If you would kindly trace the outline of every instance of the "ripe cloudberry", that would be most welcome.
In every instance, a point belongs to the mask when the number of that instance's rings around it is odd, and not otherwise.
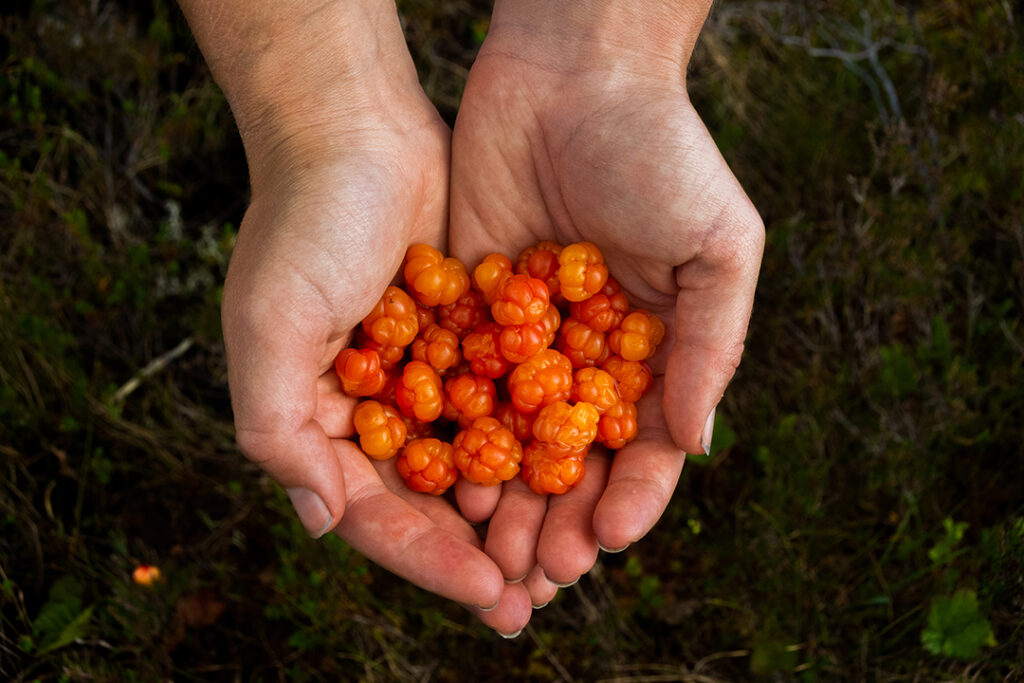
[[[431,422],[439,417],[442,413],[444,398],[442,385],[439,375],[426,363],[414,360],[407,363],[403,370],[401,379],[396,386],[396,401],[403,414],[417,419],[424,422]]]
[[[524,413],[520,411],[509,401],[499,401],[492,415],[501,422],[521,443],[525,443],[532,439],[532,426],[537,413]]]
[[[572,302],[569,307],[570,317],[576,319],[599,332],[606,333],[618,327],[629,311],[629,303],[625,294],[621,292],[610,295],[599,292],[582,301]]]
[[[434,323],[421,330],[418,336],[411,344],[411,354],[413,359],[428,363],[433,368],[440,374],[459,364],[462,358],[460,341],[456,334]]]
[[[602,414],[599,420],[596,441],[603,444],[609,448],[616,449],[621,448],[631,441],[636,438],[638,432],[637,411],[634,403],[621,400]]]
[[[407,442],[417,439],[436,438],[438,430],[435,427],[436,422],[424,422],[412,417],[402,414],[400,414],[406,427],[406,438]]]
[[[428,244],[414,244],[407,249],[405,266],[403,272],[406,285],[417,300],[427,307],[453,303],[469,288],[469,277],[463,264],[456,258],[443,256],[441,252]]]
[[[539,322],[520,325],[505,326],[499,338],[499,350],[506,359],[512,363],[522,363],[528,358],[548,347],[554,342],[561,323],[561,318],[557,307],[550,304],[544,316]]]
[[[419,330],[423,330],[430,325],[437,322],[437,315],[434,308],[425,306],[417,301],[417,317]]]
[[[355,428],[359,436],[360,448],[369,456],[377,460],[386,460],[397,454],[405,444],[407,430],[406,425],[400,414],[392,407],[372,399],[360,403],[355,410],[353,418]]]
[[[614,377],[604,370],[594,367],[582,368],[576,372],[570,397],[572,401],[577,402],[583,401],[592,404],[601,415],[621,401]]]
[[[525,274],[544,282],[548,286],[550,302],[555,305],[561,304],[564,299],[560,291],[560,282],[558,278],[558,271],[560,267],[559,258],[562,247],[553,241],[542,241],[537,244],[526,249],[520,253],[516,265],[516,273]]]
[[[640,361],[628,361],[617,355],[612,355],[600,366],[615,378],[620,396],[624,401],[636,402],[645,394],[652,384],[652,372],[646,364]]]
[[[498,290],[505,280],[513,274],[513,267],[509,258],[499,253],[491,253],[485,257],[481,263],[474,269],[473,281],[478,291],[487,305],[493,303],[494,297]]]
[[[581,402],[572,405],[564,401],[558,401],[542,408],[533,425],[533,433],[536,440],[556,445],[572,450],[581,450],[590,445],[596,438],[598,421],[600,416],[597,410],[592,404]]]
[[[506,278],[493,295],[491,310],[494,321],[503,326],[540,322],[549,306],[549,294],[546,286],[541,280],[525,275],[516,274]]]
[[[453,332],[462,339],[478,326],[488,320],[488,309],[481,296],[475,289],[469,289],[453,303],[438,307],[437,312],[437,322],[440,326]]]
[[[608,276],[608,270],[601,252],[597,246],[589,242],[580,242],[564,247],[559,256],[560,265],[558,275],[562,295],[570,302],[583,300],[600,291],[606,283]]]
[[[378,303],[362,322],[363,330],[378,344],[402,347],[408,346],[414,339],[419,329],[417,307],[412,298],[403,290],[396,286],[388,286]]]
[[[341,380],[344,393],[352,397],[369,396],[376,394],[384,388],[386,377],[385,371],[381,366],[380,357],[376,351],[348,348],[342,350],[335,360],[335,369]]]
[[[570,317],[562,322],[555,344],[556,348],[569,358],[574,368],[578,369],[599,364],[609,357],[610,352],[605,334],[594,329],[577,319]]]
[[[587,449],[575,451],[539,441],[532,441],[524,447],[521,465],[522,477],[534,492],[541,495],[552,494],[563,494],[578,484],[583,478],[585,471],[584,461]]]
[[[524,413],[533,413],[545,406],[558,401],[564,401],[569,398],[572,387],[572,365],[569,359],[555,349],[545,349],[517,366],[509,376],[508,389],[511,401],[518,410]]]
[[[386,371],[391,371],[400,366],[405,356],[406,347],[379,344],[371,338],[360,328],[357,332],[357,348],[376,351],[380,359],[381,367]]]
[[[653,355],[657,346],[662,340],[665,334],[665,327],[660,318],[641,308],[628,314],[617,329],[612,331],[608,339],[608,345],[613,353],[620,355],[624,360],[643,361]]]
[[[457,481],[458,471],[454,463],[452,445],[435,438],[426,438],[409,441],[402,450],[395,467],[412,490],[435,495],[441,495]]]
[[[503,327],[493,322],[487,322],[479,326],[462,340],[462,349],[465,360],[469,362],[473,373],[496,379],[504,375],[510,369],[510,364],[500,352],[500,337]]]
[[[466,373],[445,381],[444,388],[445,393],[444,418],[452,422],[457,422],[462,428],[468,425],[478,418],[491,415],[495,408],[496,400],[496,388],[494,382],[490,378],[470,373]]]
[[[520,470],[519,464],[522,458],[522,447],[511,431],[503,426],[501,422],[492,417],[480,417],[473,421],[471,426],[459,432],[453,442],[453,458],[458,469],[468,481],[483,485],[495,485],[513,478]]]

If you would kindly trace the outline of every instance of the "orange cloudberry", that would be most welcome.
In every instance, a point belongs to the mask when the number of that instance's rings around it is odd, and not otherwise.
[[[470,282],[464,266],[459,260],[453,257],[444,257],[442,253],[430,245],[420,243],[410,246],[407,252],[403,273],[407,287],[419,302],[428,307],[453,303],[468,289]]]
[[[457,468],[469,482],[485,485],[495,485],[513,478],[520,470],[519,464],[522,458],[522,447],[511,431],[495,418],[487,416],[478,418],[472,422],[471,426],[459,432],[453,442],[453,457]]]
[[[559,256],[560,266],[558,272],[561,294],[570,302],[583,300],[600,291],[604,286],[608,277],[608,270],[601,252],[597,246],[589,242],[580,242],[564,247]]]
[[[396,401],[403,414],[417,419],[424,422],[431,422],[439,417],[442,413],[444,398],[441,380],[437,373],[426,363],[414,360],[407,363],[403,370],[401,378],[396,387]]]
[[[410,440],[402,450],[395,467],[412,490],[435,495],[441,495],[454,484],[458,476],[458,471],[454,464],[452,444],[433,438],[425,438]]]
[[[361,323],[364,330],[377,344],[404,347],[409,345],[415,337],[419,329],[416,303],[405,291],[396,286],[388,286],[378,303]]]
[[[400,414],[392,407],[375,400],[368,400],[360,403],[354,413],[353,420],[356,431],[359,435],[360,448],[369,456],[377,460],[385,460],[395,455],[405,444],[407,428]]]

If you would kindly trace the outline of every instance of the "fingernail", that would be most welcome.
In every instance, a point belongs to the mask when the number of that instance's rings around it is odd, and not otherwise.
[[[333,518],[328,508],[320,496],[311,490],[301,487],[294,487],[285,489],[299,518],[309,535],[316,540],[325,534],[332,526]]]
[[[477,606],[477,607],[480,611],[489,612],[494,610],[498,606],[499,602],[495,602],[494,604],[488,607]]]
[[[519,578],[513,579],[505,579],[505,584],[515,584],[520,583],[525,580],[528,575],[529,574],[525,574]]]
[[[710,450],[713,433],[716,410],[717,406],[711,410],[711,411],[707,418],[703,431],[701,439],[701,446],[703,449],[706,456],[710,456]]]
[[[570,587],[574,585],[579,581],[579,577],[570,582],[566,583],[559,583],[551,580],[551,583],[560,588],[566,588]]]
[[[607,553],[619,553],[623,551],[629,547],[629,543],[619,548],[611,549],[613,548],[607,548],[602,545],[598,543],[600,549]]]
[[[523,629],[521,629],[511,634],[507,634],[497,631],[498,635],[505,639],[513,639],[520,635]]]
[[[543,608],[547,606],[550,602],[551,601],[538,605],[534,605],[532,606],[534,610],[538,610]]]

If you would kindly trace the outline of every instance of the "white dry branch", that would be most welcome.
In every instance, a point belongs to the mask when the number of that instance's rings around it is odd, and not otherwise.
[[[883,123],[887,124],[902,119],[903,113],[897,90],[879,56],[883,50],[890,49],[927,58],[928,54],[923,46],[904,43],[876,34],[874,20],[867,10],[860,11],[861,27],[857,27],[840,17],[820,17],[809,21],[805,15],[800,23],[805,27],[813,22],[818,42],[806,27],[801,33],[791,33],[777,27],[794,8],[784,2],[755,3],[745,15],[755,21],[768,36],[782,44],[801,48],[813,57],[838,59],[850,71],[863,81],[871,94]]]
[[[166,368],[169,364],[184,354],[194,345],[193,337],[187,337],[173,348],[151,361],[120,387],[110,398],[110,404],[120,404],[124,399],[139,387],[143,381]]]

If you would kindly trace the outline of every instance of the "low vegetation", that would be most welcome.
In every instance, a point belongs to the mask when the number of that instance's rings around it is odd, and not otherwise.
[[[690,91],[697,108],[766,221],[767,247],[744,363],[720,407],[712,455],[689,460],[673,503],[651,535],[619,555],[602,554],[595,570],[537,614],[518,640],[500,641],[459,608],[402,582],[334,539],[309,541],[277,486],[239,456],[234,443],[218,314],[222,280],[247,197],[244,156],[229,112],[173,2],[18,2],[1,16],[0,133],[0,678],[16,681],[284,680],[449,681],[1023,680],[1024,676],[1024,257],[1024,20],[1009,2],[718,2],[690,67]],[[423,84],[447,120],[453,121],[467,69],[487,29],[487,2],[399,2]],[[145,587],[131,579],[138,564],[159,566],[163,579]]]

